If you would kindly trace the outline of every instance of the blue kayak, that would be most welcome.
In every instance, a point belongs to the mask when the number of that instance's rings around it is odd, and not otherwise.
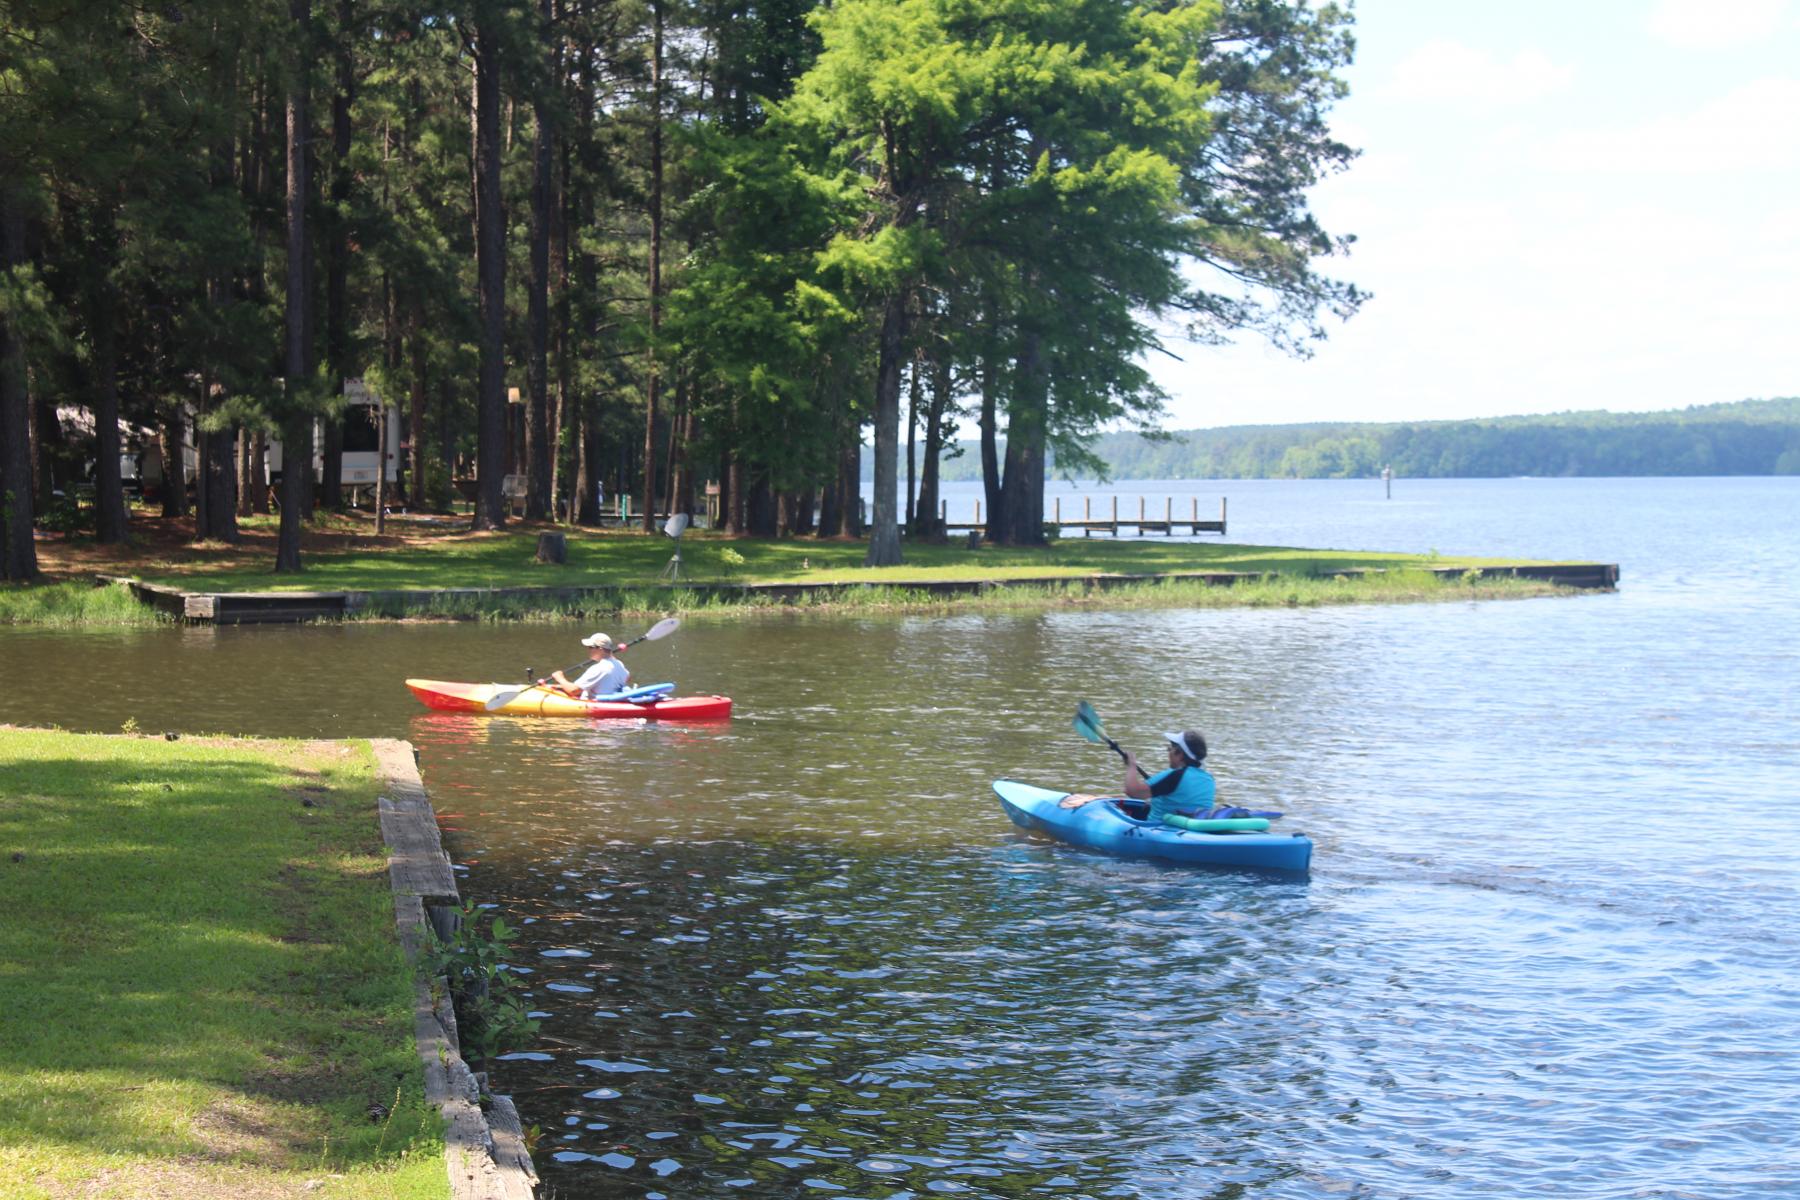
[[[1195,832],[1135,818],[1120,808],[1121,797],[1081,796],[1002,779],[991,785],[1010,819],[1023,829],[1044,834],[1067,843],[1124,857],[1153,859],[1167,862],[1298,872],[1308,871],[1313,843],[1304,835],[1261,832]]]

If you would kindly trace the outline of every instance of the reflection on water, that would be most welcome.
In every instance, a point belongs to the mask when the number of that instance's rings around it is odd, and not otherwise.
[[[544,1135],[536,1160],[555,1196],[1022,1195],[1188,1197],[1792,1196],[1800,1193],[1795,1133],[1800,905],[1792,865],[1800,844],[1800,704],[1795,698],[1800,531],[1765,518],[1800,501],[1795,481],[1572,481],[1585,487],[1456,484],[1398,511],[1384,544],[1480,550],[1425,531],[1457,520],[1625,566],[1625,591],[1580,599],[1319,611],[1085,612],[934,618],[688,620],[679,635],[629,652],[633,671],[735,696],[736,718],[704,727],[427,713],[399,685],[406,675],[516,679],[524,664],[574,660],[581,628],[453,626],[154,631],[98,638],[0,633],[0,720],[285,734],[404,736],[414,741],[467,893],[524,923],[518,963],[544,1030],[494,1073]],[[1117,786],[1118,760],[1068,728],[1080,695],[1140,752],[1165,728],[1204,727],[1225,800],[1284,810],[1318,845],[1307,883],[1113,861],[1022,836],[987,791],[996,775],[1092,790]],[[1342,492],[1307,486],[1279,520],[1304,531],[1308,505]],[[92,691],[16,686],[77,671],[104,681]],[[1328,528],[1377,518],[1321,511]]]

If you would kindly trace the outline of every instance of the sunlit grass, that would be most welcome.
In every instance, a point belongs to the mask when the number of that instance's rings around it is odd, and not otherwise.
[[[394,930],[368,751],[346,745],[143,739],[0,728],[0,1013],[0,1194],[11,1197],[179,1195],[200,1198],[301,1193],[330,1197],[442,1197],[447,1191],[439,1117],[425,1104],[411,1029],[412,984]]]
[[[462,526],[407,529],[404,544],[305,553],[302,574],[275,575],[266,555],[215,546],[202,559],[173,562],[146,558],[125,569],[151,582],[195,592],[308,591],[371,593],[355,616],[533,621],[607,613],[725,610],[749,607],[958,610],[1070,603],[1173,604],[1208,607],[1262,605],[1270,595],[1297,596],[1296,604],[1437,598],[1435,587],[1395,589],[1390,578],[1399,571],[1509,565],[1493,559],[1261,546],[1166,539],[1064,538],[1040,547],[969,546],[966,540],[905,544],[901,566],[864,568],[865,542],[739,538],[693,530],[682,541],[679,588],[671,591],[665,579],[675,547],[669,539],[626,529],[568,530],[568,563],[536,564],[537,526],[473,535]],[[0,589],[0,623],[82,626],[149,625],[166,620],[116,588],[91,589],[71,583]],[[1280,577],[1268,590],[1246,581],[1227,587],[1168,579],[1185,573]],[[489,589],[597,589],[574,597],[489,595]],[[1480,595],[1542,594],[1556,588],[1511,583],[1485,586]],[[325,516],[318,527],[366,534],[366,520]],[[755,587],[821,584],[821,593],[759,594]],[[988,582],[1009,586],[951,595],[927,588]],[[1118,586],[1121,578],[1159,581],[1144,593]],[[1313,582],[1351,575],[1320,590]]]
[[[946,613],[1031,611],[1075,607],[1119,609],[1169,607],[1200,608],[1289,607],[1374,603],[1409,603],[1567,595],[1576,591],[1551,582],[1497,575],[1473,579],[1441,576],[1418,568],[1345,576],[1289,575],[1246,579],[1223,585],[1193,579],[1167,578],[1102,584],[1088,579],[1017,584],[953,594],[895,584],[875,584],[787,596],[753,591],[691,590],[625,590],[570,598],[547,599],[500,595],[441,595],[423,603],[392,603],[360,611],[358,619],[466,619],[501,622],[557,622],[586,617],[681,615],[750,615],[769,611]]]
[[[95,586],[85,581],[0,586],[0,625],[14,624],[53,627],[144,627],[167,623],[169,617],[139,602],[125,587],[118,585]]]
[[[681,578],[692,583],[882,583],[989,579],[1070,578],[1097,573],[1156,574],[1184,571],[1283,572],[1322,576],[1357,567],[1452,566],[1492,565],[1499,560],[1413,554],[1317,550],[1169,540],[1059,539],[1044,547],[906,543],[903,565],[876,569],[862,566],[867,546],[855,541],[732,538],[701,532],[683,538]],[[535,562],[536,529],[488,534],[442,534],[417,538],[412,545],[372,552],[306,555],[300,575],[274,575],[267,561],[222,560],[212,564],[146,569],[140,573],[150,581],[194,591],[354,590],[366,591],[476,587],[583,586],[635,587],[658,584],[675,547],[668,539],[624,531],[570,531],[566,565],[540,565]]]

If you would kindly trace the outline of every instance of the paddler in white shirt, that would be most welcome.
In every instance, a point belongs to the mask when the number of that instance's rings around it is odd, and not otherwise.
[[[581,640],[582,645],[589,648],[590,665],[572,682],[560,669],[549,678],[567,693],[587,700],[625,690],[631,673],[616,656],[614,638],[603,632],[597,632]]]

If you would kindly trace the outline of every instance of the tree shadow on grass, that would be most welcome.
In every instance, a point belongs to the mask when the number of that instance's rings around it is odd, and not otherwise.
[[[356,914],[386,891],[362,857],[380,846],[372,812],[341,811],[341,795],[317,790],[319,775],[244,754],[131,742],[84,757],[10,757],[0,741],[0,986],[0,1142],[159,1155],[212,1150],[205,1128],[172,1131],[159,1105],[191,1103],[201,1089],[225,1087],[254,1101],[393,1103],[395,1063],[393,957]],[[316,1118],[301,1116],[262,1148],[277,1157],[311,1138]]]

